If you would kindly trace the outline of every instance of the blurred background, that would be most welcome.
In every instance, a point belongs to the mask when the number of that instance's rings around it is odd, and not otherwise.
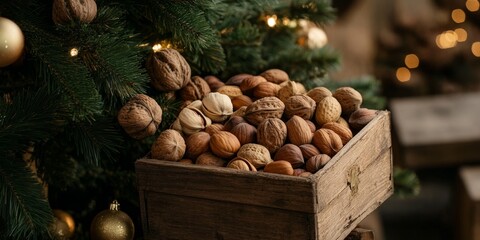
[[[342,68],[330,75],[334,80],[343,81],[361,76],[372,77],[380,81],[383,95],[392,114],[392,134],[394,145],[394,164],[405,171],[396,174],[405,174],[407,185],[418,180],[420,186],[406,194],[395,194],[363,223],[376,229],[376,239],[480,239],[480,213],[479,209],[480,172],[476,167],[480,159],[480,69],[479,2],[475,0],[342,0],[333,2],[339,11],[338,20],[326,28],[329,44],[341,52]]]

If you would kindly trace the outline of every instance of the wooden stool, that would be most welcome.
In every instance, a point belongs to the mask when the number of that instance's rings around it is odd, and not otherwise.
[[[480,150],[480,93],[465,93],[461,94],[395,99],[391,101],[391,107],[394,134],[393,135],[394,145],[393,149],[394,153],[394,161],[399,164],[411,169],[439,167],[446,166],[459,166],[465,163],[479,161]]]
[[[344,239],[347,240],[375,240],[373,231],[365,229],[360,228],[356,228]]]
[[[459,173],[460,184],[457,202],[457,216],[456,239],[469,240],[480,240],[480,166],[476,166],[474,167],[464,167],[460,168]]]

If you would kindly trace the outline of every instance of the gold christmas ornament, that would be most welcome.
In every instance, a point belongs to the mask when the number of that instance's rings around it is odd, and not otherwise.
[[[96,215],[91,224],[90,233],[91,239],[96,240],[132,240],[134,237],[134,225],[130,217],[125,213],[119,210],[119,204],[115,199],[110,205],[110,209],[102,211]]]
[[[55,225],[56,227],[54,233],[58,236],[63,236],[67,239],[73,236],[73,235],[75,231],[75,222],[72,216],[68,213],[62,210],[58,209],[53,209],[53,214],[55,218]],[[65,229],[65,223],[67,227]]]
[[[5,67],[13,63],[18,60],[21,56],[23,52],[24,46],[24,36],[21,30],[18,25],[14,22],[6,18],[0,17],[0,67]]]
[[[66,240],[70,239],[71,235],[69,233],[70,230],[68,225],[66,222],[62,221],[57,218],[54,218],[54,221],[51,227],[50,234],[55,238],[53,239],[62,240]]]
[[[90,23],[96,17],[97,13],[97,6],[95,0],[54,0],[52,8],[52,19],[55,24],[65,24],[70,22],[73,20],[78,21],[82,23]]]

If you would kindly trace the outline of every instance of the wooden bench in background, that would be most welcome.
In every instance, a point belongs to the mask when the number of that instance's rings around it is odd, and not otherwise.
[[[480,93],[465,93],[459,94],[395,99],[391,101],[390,107],[392,114],[393,143],[394,161],[397,164],[412,169],[454,166],[459,166],[465,163],[480,161]]]

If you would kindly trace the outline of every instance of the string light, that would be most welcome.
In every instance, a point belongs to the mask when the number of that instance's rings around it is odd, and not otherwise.
[[[76,48],[72,48],[70,51],[70,55],[71,57],[75,57],[78,56],[79,50]]]
[[[466,4],[466,7],[469,11],[474,12],[478,11],[480,8],[480,4],[478,0],[467,0],[465,6]]]
[[[441,49],[446,49],[451,48],[456,46],[458,38],[458,37],[455,31],[449,30],[437,35],[436,40],[436,42],[437,46]]]
[[[454,9],[451,14],[452,20],[456,23],[462,23],[464,22],[466,17],[465,12],[461,9]]]
[[[458,28],[453,31],[456,33],[457,37],[457,41],[460,42],[465,42],[467,40],[468,34],[466,30],[462,28]]]
[[[476,57],[480,57],[480,42],[474,42],[471,47],[471,50],[474,56]]]
[[[161,51],[162,47],[163,46],[159,43],[157,44],[156,44],[152,46],[152,50],[155,52],[157,52]]]
[[[267,19],[267,24],[268,26],[273,28],[274,27],[276,26],[277,22],[277,16],[275,15],[271,15],[273,16],[268,16]]]
[[[406,82],[410,80],[411,76],[410,70],[404,67],[399,67],[396,72],[396,76],[398,80],[398,81],[402,82]]]
[[[404,61],[406,66],[411,69],[417,68],[419,65],[419,58],[414,54],[407,54]]]
[[[152,46],[152,50],[155,52],[158,52],[164,49],[171,48],[172,48],[172,43],[171,43],[168,41],[164,40],[160,42],[155,44]]]

